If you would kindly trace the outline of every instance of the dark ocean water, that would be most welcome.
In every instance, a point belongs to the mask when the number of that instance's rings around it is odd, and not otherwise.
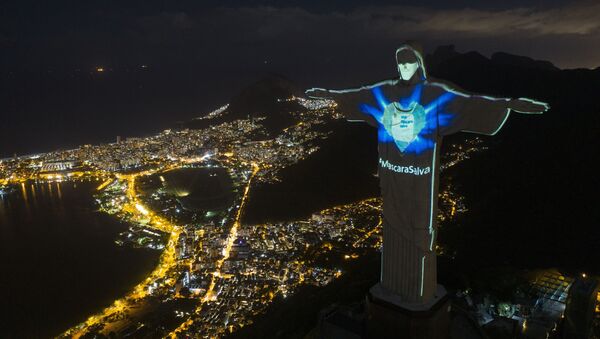
[[[114,242],[115,236],[128,227],[111,216],[95,211],[92,194],[98,182],[35,183],[29,182],[23,185],[15,192],[0,199],[0,338],[45,337],[56,335],[67,328],[78,323],[126,293],[154,267],[161,253],[154,251],[118,247]]]
[[[149,135],[173,126],[177,120],[190,119],[205,112],[212,104],[203,105],[203,96],[198,93],[202,88],[202,82],[189,79],[168,80],[169,74],[163,74],[157,71],[142,72],[112,71],[107,71],[101,74],[97,73],[65,71],[61,72],[31,72],[12,75],[0,74],[0,128],[3,132],[0,136],[0,158],[11,156],[15,153],[19,155],[51,151],[58,149],[73,148],[83,144],[95,144],[105,142],[114,142],[117,135],[124,137]]]
[[[162,68],[151,66],[145,70],[125,68],[108,69],[102,73],[70,70],[54,71],[46,70],[11,73],[0,73],[0,159],[5,157],[74,148],[80,145],[114,142],[117,136],[126,137],[148,136],[168,128],[179,127],[178,121],[186,121],[205,114],[223,105],[242,88],[259,79],[260,75],[255,73],[240,77],[233,73],[227,75],[227,79],[207,75],[202,69],[186,68]]]

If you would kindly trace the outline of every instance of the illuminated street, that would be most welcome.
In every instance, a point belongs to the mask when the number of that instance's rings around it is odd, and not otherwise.
[[[128,295],[121,299],[116,300],[112,305],[106,308],[100,313],[92,316],[83,323],[76,326],[66,331],[62,336],[77,338],[84,334],[91,328],[101,323],[105,323],[107,319],[133,308],[140,303],[142,299],[148,295],[148,286],[154,283],[157,279],[165,277],[167,273],[178,264],[175,253],[176,245],[178,239],[181,232],[180,227],[172,224],[169,221],[150,211],[138,200],[135,188],[135,182],[137,177],[143,175],[149,175],[153,171],[146,171],[135,175],[117,176],[117,181],[123,183],[127,188],[126,200],[122,206],[122,211],[133,213],[132,221],[149,218],[148,226],[169,234],[170,234],[165,250],[161,256],[160,263],[148,277],[134,288]],[[114,180],[108,180],[98,187],[98,191],[107,187]],[[166,284],[173,283],[167,279]]]

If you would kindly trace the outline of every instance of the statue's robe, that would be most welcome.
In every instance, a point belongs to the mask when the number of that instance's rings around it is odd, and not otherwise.
[[[417,72],[410,81],[393,79],[362,87],[344,90],[328,90],[312,96],[336,100],[339,109],[349,121],[363,121],[378,129],[379,175],[381,192],[383,200],[383,245],[381,283],[383,287],[398,295],[407,303],[425,303],[432,299],[437,286],[435,249],[440,150],[443,137],[461,131],[492,135],[500,129],[509,115],[508,99],[483,96],[467,93],[450,84],[423,78],[423,72]]]

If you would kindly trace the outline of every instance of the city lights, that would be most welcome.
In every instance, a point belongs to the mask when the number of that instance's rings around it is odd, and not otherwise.
[[[243,215],[255,184],[279,182],[279,171],[306,158],[320,148],[317,141],[328,137],[329,133],[321,127],[329,121],[342,118],[334,105],[329,104],[297,115],[299,121],[271,139],[253,140],[251,136],[262,131],[261,119],[231,121],[200,130],[164,131],[148,138],[128,138],[117,143],[94,146],[85,145],[75,149],[40,154],[35,160],[28,157],[3,162],[0,177],[8,185],[37,181],[79,180],[87,177],[97,182],[95,199],[101,210],[132,225],[114,241],[118,246],[133,246],[163,251],[159,261],[153,271],[124,296],[83,322],[65,331],[63,337],[77,337],[97,331],[104,335],[122,330],[127,323],[135,324],[145,312],[153,312],[149,297],[164,303],[187,299],[195,303],[192,312],[176,311],[181,322],[171,332],[172,337],[195,333],[215,337],[250,324],[255,316],[265,311],[270,303],[280,298],[290,298],[302,285],[325,286],[344,274],[340,267],[324,267],[314,262],[319,256],[341,250],[344,261],[358,260],[364,251],[373,251],[381,248],[381,200],[369,199],[316,212],[307,220],[256,225],[244,224]],[[177,220],[191,213],[178,205],[173,205],[173,198],[184,199],[192,195],[192,190],[184,187],[171,196],[161,189],[149,195],[137,186],[154,177],[161,188],[169,185],[166,173],[191,167],[224,168],[232,179],[237,191],[231,204],[222,210],[202,211],[201,216],[211,222],[178,224]],[[452,218],[466,210],[460,197],[444,189],[439,200],[449,209],[444,218]],[[480,147],[474,140],[462,149],[452,150],[444,163],[458,163]],[[230,325],[223,326],[226,318]]]

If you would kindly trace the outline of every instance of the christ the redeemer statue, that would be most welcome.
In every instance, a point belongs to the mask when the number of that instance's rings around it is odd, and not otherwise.
[[[432,79],[427,74],[422,53],[410,44],[404,44],[396,50],[396,62],[400,77],[352,89],[334,90],[313,88],[306,91],[307,96],[314,98],[327,98],[336,101],[339,109],[349,120],[366,122],[378,129],[379,175],[381,192],[383,199],[383,242],[381,287],[398,296],[403,303],[414,304],[426,304],[432,300],[437,287],[435,245],[437,230],[436,223],[439,173],[440,145],[444,136],[463,131],[489,135],[495,135],[505,123],[511,111],[522,113],[540,114],[549,109],[547,104],[529,99],[497,98],[465,92],[450,84]]]

